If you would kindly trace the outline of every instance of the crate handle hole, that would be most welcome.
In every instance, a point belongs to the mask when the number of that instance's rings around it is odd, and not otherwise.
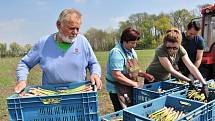
[[[147,85],[146,88],[151,88],[153,86],[151,85]]]
[[[182,95],[183,95],[187,92],[185,91],[184,91],[179,94]]]
[[[144,105],[143,108],[147,108],[152,106],[152,103],[151,103]]]

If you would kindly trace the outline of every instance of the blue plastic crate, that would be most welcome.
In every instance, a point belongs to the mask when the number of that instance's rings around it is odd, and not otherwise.
[[[46,96],[24,97],[19,97],[15,94],[7,98],[7,102],[10,119],[10,121],[98,121],[99,117],[98,108],[98,102],[97,91],[94,87],[94,91],[82,93],[69,94],[59,95]],[[27,87],[25,91],[32,87],[40,87],[40,88],[53,90],[53,91],[61,89],[70,89],[84,84],[87,82],[80,82],[80,83],[58,84],[54,85],[36,86],[31,86]]]
[[[160,97],[166,95],[182,90],[186,88],[186,86],[185,85],[172,83],[166,82],[154,82],[156,83],[147,84],[146,83],[142,89],[140,88],[134,88],[133,91],[133,102],[134,104],[138,104],[144,102]],[[166,91],[164,91],[160,93],[157,91],[160,87],[161,88]]]
[[[180,98],[172,96],[164,96],[159,98],[143,103],[127,108],[123,110],[123,121],[152,121],[152,119],[149,119],[148,116],[152,113],[161,109],[165,107],[172,107],[177,110],[187,112],[187,114],[176,120],[179,121],[186,121],[191,119],[193,121],[206,121],[202,118],[206,116],[206,105],[203,103],[186,99],[184,98]]]
[[[208,85],[213,82],[215,82],[215,80],[213,79],[207,81]],[[202,83],[198,84],[200,85],[197,85],[198,87],[202,87]],[[211,90],[215,91],[215,88],[208,88]]]
[[[210,121],[215,121],[215,93],[211,93],[209,96],[210,97],[209,100],[210,100],[207,104],[207,113],[208,111],[207,120]]]
[[[123,110],[122,110],[109,114],[106,115],[101,117],[101,121],[106,121],[115,120],[119,118],[119,117],[122,118],[123,116]],[[119,121],[121,120],[116,120]]]
[[[205,117],[205,120],[210,121],[215,121],[215,93],[210,92],[209,95],[209,99],[208,100],[209,102],[205,104],[207,104],[206,108],[207,107],[206,113],[207,111],[207,117]],[[182,90],[171,95],[184,98],[187,98],[188,89],[183,89],[185,90]],[[214,90],[209,88],[209,91],[214,91]],[[198,87],[199,89],[202,87]]]

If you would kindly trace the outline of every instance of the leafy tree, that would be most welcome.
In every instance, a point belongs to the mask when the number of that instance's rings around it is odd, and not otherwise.
[[[152,41],[153,48],[157,46],[162,42],[162,38],[165,33],[166,30],[172,26],[170,21],[172,20],[170,19],[169,15],[161,13],[161,14],[158,15],[155,20],[155,24],[154,35],[155,36],[153,42]]]
[[[128,19],[127,21],[123,21],[119,22],[119,28],[116,33],[116,39],[119,40],[120,40],[120,37],[122,33],[122,31],[128,27],[131,27],[132,25],[133,24],[129,23]]]
[[[5,57],[6,55],[7,50],[7,46],[6,43],[0,43],[0,57]]]
[[[194,18],[194,15],[192,14],[193,13],[185,9],[180,9],[182,10],[178,10],[174,12],[171,12],[170,14],[171,20],[172,18],[171,23],[172,25],[178,28],[182,31],[183,31],[187,28],[187,24],[191,21],[192,18]]]
[[[93,28],[90,28],[85,34],[85,35],[88,39],[91,45],[94,50],[108,50],[115,45],[116,38],[116,34],[117,35],[115,31],[108,32],[101,30]]]
[[[29,52],[31,50],[32,46],[31,44],[27,44],[23,47],[25,48],[25,53]]]
[[[12,57],[16,57],[20,55],[21,47],[18,43],[14,42],[10,44],[10,51],[9,49],[10,53],[11,58]]]

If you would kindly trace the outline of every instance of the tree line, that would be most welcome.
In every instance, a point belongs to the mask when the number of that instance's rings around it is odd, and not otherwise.
[[[140,13],[133,14],[129,16],[128,20],[119,22],[119,26],[118,29],[113,29],[105,30],[93,28],[91,28],[87,31],[84,34],[89,41],[94,51],[107,51],[114,47],[114,46],[120,39],[121,32],[127,27],[132,27],[138,30],[141,34],[140,40],[138,44],[136,49],[148,49],[155,48],[162,42],[162,38],[166,30],[171,27],[176,27],[180,29],[182,31],[186,30],[187,25],[193,18],[200,17],[200,8],[208,6],[210,4],[205,4],[207,5],[202,5],[198,6],[198,9],[192,10],[190,11],[186,9],[177,10],[169,13],[161,13],[157,15],[156,14]],[[20,46],[18,43],[14,42],[10,44],[8,49],[7,50],[7,45],[4,43],[0,43],[0,57],[13,57],[22,56],[26,54],[31,48],[31,44],[27,44],[24,46]]]
[[[22,46],[15,42],[14,42],[10,44],[8,48],[6,43],[0,43],[0,56],[1,58],[6,57],[17,57],[24,56],[32,47],[32,45],[30,44],[26,44],[23,46]]]
[[[169,13],[170,14],[161,13],[158,15],[145,13],[139,13],[133,14],[129,16],[128,20],[120,22],[119,23],[119,28],[115,30],[114,29],[110,30],[101,30],[94,28],[90,28],[85,34],[93,48],[93,49],[97,51],[110,50],[120,38],[121,32],[127,27],[132,27],[138,30],[141,34],[140,41],[137,46],[137,49],[145,49],[156,48],[162,41],[162,37],[167,29],[171,27],[176,27],[183,31],[184,30],[185,30],[187,25],[191,20],[191,19],[199,16],[199,14],[193,14],[197,12],[191,11],[184,9],[180,10],[179,10]]]
[[[161,13],[158,15],[145,13],[147,12],[133,14],[129,16],[128,20],[119,22],[119,26],[118,29],[103,30],[94,28],[90,28],[85,34],[89,41],[95,51],[99,51],[110,50],[115,44],[119,39],[122,31],[127,27],[133,27],[138,30],[141,34],[140,42],[138,44],[136,49],[148,49],[155,48],[162,42],[162,38],[166,30],[171,27],[176,27],[180,29],[182,31],[186,30],[187,27],[186,27],[189,22],[194,18],[200,17],[200,9],[204,7],[208,6],[211,4],[207,4],[203,5],[200,5],[196,7],[198,8],[190,11],[186,9],[177,10],[169,13]]]

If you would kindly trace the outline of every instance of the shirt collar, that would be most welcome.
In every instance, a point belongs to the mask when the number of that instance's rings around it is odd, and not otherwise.
[[[119,43],[120,46],[123,52],[125,52],[125,54],[132,55],[133,55],[133,54],[132,50],[127,50],[129,49],[124,48],[122,43]]]

